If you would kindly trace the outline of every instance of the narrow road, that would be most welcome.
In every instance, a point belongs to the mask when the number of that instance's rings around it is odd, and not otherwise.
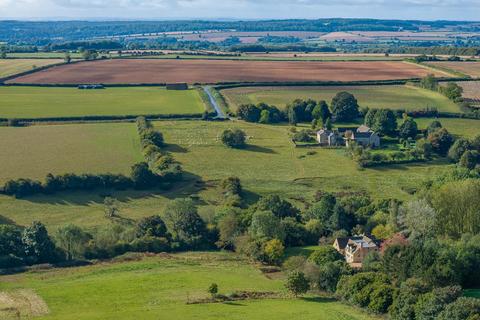
[[[227,117],[221,108],[218,104],[216,100],[213,96],[210,89],[212,88],[209,86],[202,87],[207,95],[208,95],[210,102],[214,108],[217,114],[216,118],[222,119],[226,119]]]

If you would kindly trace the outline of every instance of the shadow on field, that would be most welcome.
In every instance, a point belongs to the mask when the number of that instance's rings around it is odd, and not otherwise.
[[[188,149],[181,146],[177,144],[166,144],[165,148],[166,148],[167,151],[174,153],[187,153],[188,151]]]
[[[248,145],[242,150],[248,151],[262,153],[272,154],[276,154],[277,152],[272,149],[255,145]]]
[[[240,306],[245,307],[246,305],[241,303],[228,301],[223,303],[223,304],[227,305],[236,306]]]
[[[128,203],[140,199],[144,199],[158,197],[166,198],[168,200],[190,197],[195,199],[199,192],[207,188],[201,177],[185,171],[183,175],[183,180],[166,189],[162,189],[158,188],[149,190],[127,190],[123,191],[115,190],[107,190],[97,189],[89,191],[71,191],[61,192],[51,195],[39,195],[23,198],[22,200],[31,202],[37,204],[72,205],[84,206],[99,205],[103,205],[105,197],[111,197],[122,203]],[[200,198],[196,203],[200,205],[204,204]],[[2,217],[0,215],[0,223]]]
[[[337,301],[333,298],[325,297],[301,297],[300,299],[307,302],[324,303],[332,302]]]
[[[0,216],[0,224],[3,224],[16,225],[15,221],[1,215]]]

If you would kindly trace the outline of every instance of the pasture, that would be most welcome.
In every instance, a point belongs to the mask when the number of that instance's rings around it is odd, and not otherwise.
[[[443,61],[438,62],[429,62],[425,64],[435,67],[439,67],[440,69],[451,70],[467,75],[473,78],[480,78],[480,62],[459,62]]]
[[[287,82],[304,81],[339,81],[384,80],[418,78],[433,72],[430,70],[413,64],[396,61],[367,61],[333,62],[291,61],[249,61],[213,60],[151,59],[114,59],[108,60],[90,61],[60,66],[11,80],[10,83],[55,84],[101,83],[109,84],[122,83],[168,83],[177,82],[200,83],[239,82],[268,82],[283,81]],[[433,71],[438,76],[446,76],[443,72]]]
[[[178,115],[195,114],[200,114],[205,110],[205,106],[197,90],[180,91],[168,90],[158,87],[140,87],[110,88],[95,90],[80,90],[76,88],[30,87],[6,87],[0,87],[0,118],[39,118],[97,116],[153,115],[165,115],[174,114]]]
[[[207,288],[213,282],[218,284],[220,293],[225,294],[240,291],[273,292],[281,295],[285,293],[282,279],[270,280],[247,261],[233,254],[225,253],[186,253],[171,255],[166,254],[147,257],[135,261],[111,263],[107,262],[85,267],[38,271],[0,277],[0,289],[4,296],[11,296],[15,297],[15,293],[29,291],[32,300],[47,307],[40,313],[33,303],[31,308],[23,306],[22,313],[26,318],[36,315],[38,320],[71,319],[79,320],[86,319],[118,320],[135,318],[148,319],[256,319],[270,318],[284,320],[294,317],[299,320],[313,319],[326,320],[364,320],[377,318],[357,309],[340,303],[330,298],[318,298],[310,296],[294,299],[287,296],[276,298],[219,303],[199,304],[188,304],[186,302],[208,297]],[[22,301],[13,299],[5,303],[15,307],[22,307]]]
[[[374,198],[396,197],[401,198],[409,197],[408,190],[416,187],[424,180],[447,169],[444,162],[403,166],[393,166],[386,168],[359,170],[354,162],[344,155],[344,149],[313,149],[295,148],[289,137],[288,126],[282,125],[277,126],[252,124],[241,122],[208,123],[189,121],[156,121],[156,126],[164,135],[176,159],[180,161],[186,171],[200,177],[205,181],[218,180],[230,176],[238,176],[246,189],[257,194],[278,193],[286,197],[303,197],[309,199],[317,190],[336,191],[362,191],[370,193]],[[229,149],[220,142],[218,137],[225,128],[239,128],[244,130],[248,136],[248,147],[244,149]],[[307,153],[314,150],[313,154]]]
[[[460,112],[460,108],[454,103],[439,93],[411,86],[344,86],[322,87],[245,87],[221,90],[221,92],[227,101],[232,111],[234,111],[242,104],[246,104],[251,103],[255,104],[262,102],[275,105],[280,108],[285,108],[286,105],[296,99],[304,99],[325,100],[328,104],[338,92],[345,91],[352,93],[357,99],[361,107],[418,110],[428,107],[436,107],[439,111],[454,112]]]
[[[140,144],[135,125],[130,123],[117,123],[113,124],[97,124],[38,126],[34,126],[22,128],[12,127],[0,127],[0,150],[0,184],[10,179],[22,178],[43,179],[49,173],[57,174],[70,173],[129,173],[130,166],[142,160]]]
[[[289,127],[285,125],[261,125],[242,122],[156,121],[155,127],[163,133],[167,144],[166,149],[179,161],[186,172],[185,181],[166,191],[157,190],[141,191],[108,191],[106,193],[119,200],[120,216],[129,219],[135,219],[154,214],[162,214],[165,205],[172,199],[192,196],[197,202],[200,214],[209,222],[217,205],[222,203],[223,197],[219,188],[220,180],[230,176],[239,176],[246,191],[244,197],[249,204],[255,201],[262,195],[276,193],[294,202],[303,209],[302,200],[310,202],[318,190],[337,192],[365,192],[376,198],[390,198],[407,199],[411,197],[410,193],[424,181],[450,168],[448,162],[440,161],[423,164],[402,165],[359,170],[354,162],[344,155],[344,149],[313,149],[295,148],[289,137]],[[6,151],[0,159],[1,182],[9,178],[27,177],[41,179],[49,172],[119,172],[128,173],[130,165],[141,160],[141,152],[133,124],[90,124],[23,128],[0,128],[3,139],[0,145]],[[38,195],[22,199],[0,196],[0,215],[21,225],[29,224],[33,220],[40,220],[53,230],[69,222],[88,228],[111,223],[104,215],[103,199],[106,191],[95,190],[91,192],[65,192],[52,195]],[[248,134],[248,147],[242,150],[226,148],[219,140],[219,136],[226,128],[241,128]]]
[[[3,78],[42,67],[63,62],[63,60],[57,59],[0,59],[0,78]]]
[[[447,118],[434,119],[432,118],[419,118],[414,120],[418,123],[419,129],[426,129],[432,121],[437,120],[441,122],[442,126],[448,130],[451,133],[457,136],[460,136],[468,138],[472,138],[480,134],[480,120],[469,119]]]

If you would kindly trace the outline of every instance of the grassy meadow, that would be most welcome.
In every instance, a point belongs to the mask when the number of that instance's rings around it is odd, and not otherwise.
[[[261,125],[242,122],[156,121],[154,126],[164,134],[168,149],[186,170],[185,181],[168,191],[152,190],[145,192],[135,191],[107,192],[107,194],[119,200],[120,216],[129,219],[135,219],[154,214],[161,214],[168,201],[175,198],[193,196],[199,206],[199,212],[207,221],[214,215],[215,207],[223,201],[218,181],[230,176],[239,176],[246,191],[245,198],[250,204],[264,194],[277,193],[295,202],[302,208],[302,200],[311,201],[317,190],[353,192],[365,191],[375,198],[409,198],[411,192],[425,180],[446,170],[450,166],[444,161],[422,164],[403,165],[360,170],[352,160],[345,156],[343,149],[315,149],[295,148],[289,137],[289,127],[285,125]],[[59,173],[71,172],[82,173],[109,172],[128,173],[131,165],[142,160],[134,124],[86,124],[80,125],[38,126],[23,128],[0,128],[1,139],[0,148],[7,151],[0,158],[0,181],[23,177],[42,179],[48,172]],[[45,223],[49,229],[55,229],[70,222],[88,228],[111,223],[104,215],[103,199],[106,191],[99,190],[90,192],[68,192],[51,195],[38,195],[22,199],[0,196],[0,215],[21,225],[29,224],[33,220],[39,220]],[[247,133],[249,146],[242,150],[226,148],[218,139],[221,132],[228,128],[241,128]]]
[[[363,170],[359,170],[354,162],[344,155],[344,149],[315,149],[295,148],[289,137],[288,126],[282,125],[277,126],[252,124],[241,122],[215,122],[211,123],[188,121],[162,121],[156,123],[156,127],[163,133],[167,142],[171,144],[170,150],[182,164],[185,170],[206,181],[217,180],[234,175],[239,177],[246,188],[255,193],[279,193],[289,197],[308,196],[317,190],[344,191],[363,191],[371,193],[373,197],[395,197],[404,198],[409,196],[407,191],[416,186],[424,180],[436,173],[442,172],[446,167],[444,162]],[[244,130],[248,136],[248,147],[244,149],[228,149],[219,140],[219,135],[225,128],[239,128]],[[314,154],[307,154],[312,150]]]
[[[0,78],[2,78],[14,75],[20,73],[32,70],[36,68],[59,63],[64,61],[60,59],[51,59],[0,59]],[[1,97],[3,101],[3,94],[0,94]]]
[[[390,86],[344,86],[322,87],[246,87],[227,89],[221,91],[233,112],[242,104],[252,103],[255,104],[262,102],[275,105],[280,108],[284,108],[289,103],[296,99],[305,99],[324,100],[330,103],[332,99],[338,92],[347,91],[353,94],[357,99],[361,107],[417,110],[429,107],[436,107],[439,111],[452,112],[461,112],[458,106],[439,93],[411,86],[392,85]]]
[[[66,173],[129,173],[130,166],[142,159],[140,144],[135,125],[131,123],[118,123],[114,124],[80,124],[24,127],[0,127],[0,150],[0,184],[10,179],[22,178],[43,179],[47,173],[59,174]]]
[[[362,311],[327,298],[303,298],[293,299],[289,297],[259,300],[247,300],[225,303],[189,304],[185,302],[208,297],[207,288],[213,281],[219,285],[219,293],[227,294],[236,291],[255,291],[285,293],[281,277],[271,280],[246,261],[232,254],[224,253],[185,253],[173,255],[161,255],[123,263],[105,263],[84,267],[38,271],[0,277],[0,292],[11,297],[22,294],[28,297],[27,302],[15,299],[5,304],[19,307],[26,319],[36,314],[35,319],[53,320],[58,319],[92,320],[96,319],[109,320],[117,320],[137,318],[146,319],[244,319],[270,319],[286,320],[294,317],[299,320],[313,319],[324,320],[364,320],[377,318]],[[9,315],[4,314],[4,320]]]
[[[431,118],[419,118],[414,120],[418,123],[419,129],[426,129],[431,122],[435,120],[439,120],[442,125],[445,128],[451,133],[456,136],[460,136],[468,138],[472,138],[480,134],[480,121],[472,119],[446,118],[435,119]]]
[[[172,91],[159,87],[145,87],[111,88],[92,90],[80,90],[76,88],[15,87],[14,87],[0,87],[0,118],[38,118],[61,117],[106,116],[138,115],[199,114],[206,109],[198,91],[194,89],[186,91]]]

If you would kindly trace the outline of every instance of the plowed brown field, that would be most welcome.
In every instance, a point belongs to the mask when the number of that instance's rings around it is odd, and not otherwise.
[[[283,81],[348,81],[402,79],[422,77],[433,72],[440,76],[446,76],[440,71],[436,72],[407,63],[390,61],[348,62],[275,61],[172,60],[152,59],[116,59],[109,60],[85,62],[55,67],[11,80],[12,83],[56,84],[98,83],[112,84],[119,83],[169,83],[176,82],[199,83],[236,82]]]

